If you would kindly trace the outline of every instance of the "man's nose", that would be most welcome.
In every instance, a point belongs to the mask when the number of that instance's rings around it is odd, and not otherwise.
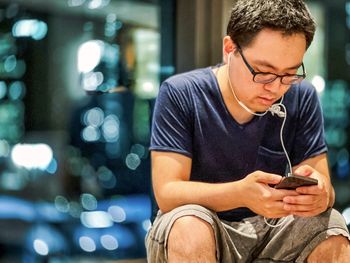
[[[273,81],[264,85],[264,88],[269,91],[273,93],[276,93],[280,91],[281,87],[283,84],[281,82],[281,77],[278,77]]]

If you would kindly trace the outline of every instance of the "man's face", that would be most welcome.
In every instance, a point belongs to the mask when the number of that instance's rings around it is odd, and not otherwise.
[[[242,48],[241,53],[237,52],[232,53],[229,62],[230,64],[230,76],[232,85],[238,98],[251,109],[257,112],[261,112],[266,110],[286,93],[290,86],[281,83],[281,78],[279,77],[270,83],[264,84],[253,82],[253,75],[249,67],[255,72],[273,73],[281,76],[288,74],[299,74],[304,54],[306,50],[306,42],[304,34],[283,35],[282,32],[265,29],[258,33],[254,40],[248,47]],[[243,55],[246,61],[244,62]]]

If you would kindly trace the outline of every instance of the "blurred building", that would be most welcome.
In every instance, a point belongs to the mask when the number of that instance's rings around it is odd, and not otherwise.
[[[161,81],[175,73],[220,63],[222,59],[222,41],[232,1],[226,0],[18,0],[0,0],[0,123],[0,240],[0,262],[104,262],[124,260],[132,262],[145,262],[144,238],[155,208],[152,200],[149,152],[150,125],[154,101]],[[333,1],[307,1],[318,23],[317,33],[305,59],[308,78],[317,88],[324,111],[330,163],[337,195],[336,205],[350,223],[350,194],[349,133],[350,31],[350,2],[345,0]]]

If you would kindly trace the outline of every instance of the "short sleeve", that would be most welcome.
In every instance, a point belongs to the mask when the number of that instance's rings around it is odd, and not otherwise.
[[[295,139],[291,157],[292,157],[292,165],[296,165],[305,160],[325,152],[327,151],[327,148],[325,140],[324,125],[322,110],[320,105],[318,96],[315,88],[309,83],[304,83],[305,87],[300,87],[306,91],[300,93],[299,103],[300,111]]]
[[[180,153],[192,158],[192,131],[193,127],[192,122],[191,97],[188,91],[184,85],[175,85],[165,81],[160,88],[156,101],[153,114],[150,150],[159,151],[167,151]]]

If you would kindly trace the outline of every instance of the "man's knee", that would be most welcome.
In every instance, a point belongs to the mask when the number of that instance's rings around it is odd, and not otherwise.
[[[350,262],[350,243],[347,237],[341,235],[337,235],[339,236],[334,236],[330,237],[319,244],[312,252],[309,256],[307,262],[309,263],[318,262],[316,263],[323,262]]]
[[[175,253],[181,253],[183,257],[186,255],[191,256],[195,254],[199,255],[204,254],[211,254],[215,257],[215,238],[213,229],[211,225],[207,222],[195,216],[185,216],[177,219],[173,225],[168,238],[168,254]]]

